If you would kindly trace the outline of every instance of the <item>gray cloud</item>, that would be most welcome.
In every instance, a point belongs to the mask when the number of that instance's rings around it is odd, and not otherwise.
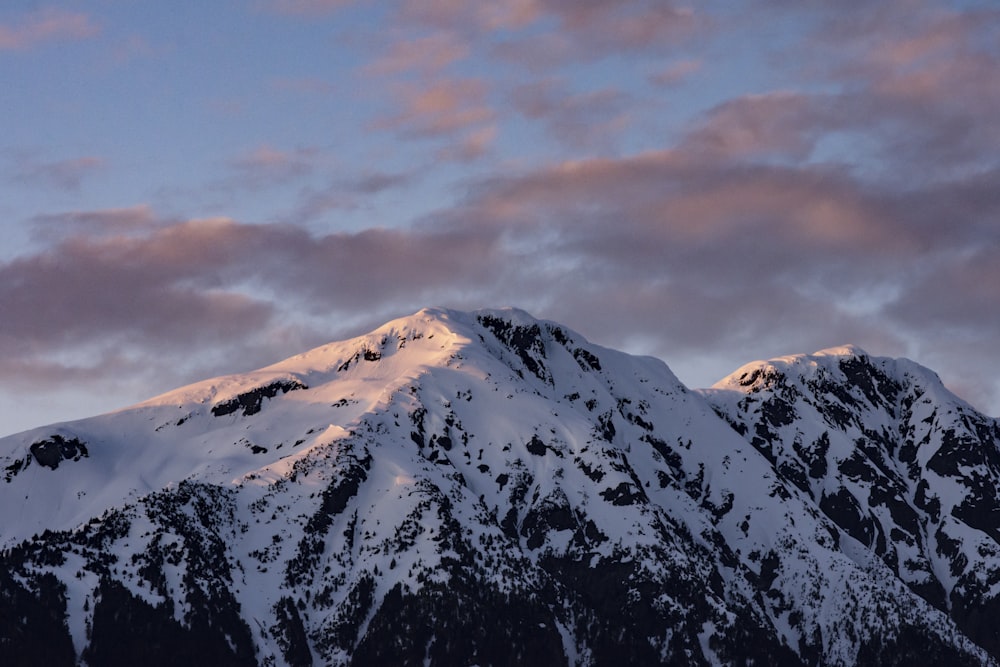
[[[435,289],[448,288],[459,275],[470,288],[491,283],[495,265],[482,259],[491,256],[491,240],[478,234],[367,230],[359,233],[316,236],[292,225],[243,225],[224,219],[169,222],[129,236],[77,236],[58,240],[43,251],[0,264],[0,374],[54,378],[52,358],[111,354],[113,350],[132,349],[151,365],[172,366],[188,349],[193,357],[217,354],[229,346],[241,347],[262,336],[267,340],[285,329],[285,321],[369,310],[376,312],[428,299]],[[79,382],[79,374],[66,373],[63,382]],[[108,364],[105,372],[114,375],[120,364]],[[101,368],[85,361],[67,365]]]
[[[1000,233],[995,173],[911,188],[870,180],[839,167],[735,162],[724,152],[716,157],[691,140],[680,148],[625,158],[569,162],[515,177],[483,181],[462,207],[438,219],[449,225],[473,224],[502,238],[511,260],[526,268],[519,277],[524,294],[530,294],[530,283],[545,284],[542,311],[608,343],[633,344],[671,359],[693,355],[723,358],[730,369],[749,359],[855,342],[877,353],[941,360],[944,379],[975,393],[966,397],[995,411],[995,354],[979,360],[981,380],[969,381],[966,346],[987,351],[1000,327]],[[554,267],[558,279],[535,267]]]
[[[681,358],[713,351],[732,368],[751,358],[856,342],[886,354],[923,353],[916,341],[942,341],[960,331],[960,340],[981,344],[1000,323],[1000,236],[994,224],[1000,205],[990,177],[941,184],[926,192],[879,187],[845,170],[819,166],[739,165],[676,149],[617,159],[594,159],[549,166],[514,177],[481,180],[464,201],[405,228],[316,235],[293,225],[246,225],[227,220],[162,221],[143,227],[149,211],[93,213],[89,226],[125,224],[131,235],[63,237],[44,251],[0,265],[0,310],[11,315],[0,324],[0,349],[5,356],[40,360],[54,347],[67,353],[103,342],[132,344],[147,354],[190,347],[217,351],[255,331],[268,333],[291,321],[356,319],[357,313],[371,313],[371,323],[433,303],[469,307],[512,302],[563,322],[602,342]],[[938,222],[946,212],[952,217],[950,227]],[[87,221],[87,213],[66,218]]]
[[[1000,146],[1000,118],[990,111],[1000,105],[1000,54],[995,47],[1000,36],[1000,10],[976,8],[963,9],[938,3],[892,0],[868,11],[844,11],[842,7],[817,3],[806,8],[816,27],[795,50],[797,66],[804,84],[822,81],[835,84],[841,92],[830,103],[830,129],[850,130],[876,142],[869,147],[870,154],[895,170],[905,181],[943,175],[952,176],[997,166],[996,154]],[[791,9],[783,0],[761,0],[763,11],[787,12]],[[866,145],[859,140],[852,147],[855,151]]]
[[[342,210],[352,210],[361,208],[374,197],[387,192],[408,187],[419,180],[417,172],[393,172],[369,171],[350,177],[333,178],[327,186],[317,188],[311,187],[303,188],[294,209],[284,217],[288,222],[303,223],[319,219],[331,211]]]
[[[33,239],[40,241],[51,242],[74,237],[99,237],[111,235],[123,235],[147,231],[153,226],[162,224],[148,205],[140,205],[132,207],[95,211],[76,211],[54,214],[43,214],[35,216],[31,221]]]
[[[462,182],[463,197],[406,226],[324,234],[291,224],[242,224],[227,219],[163,220],[147,207],[39,216],[33,221],[40,249],[0,264],[0,376],[13,383],[78,385],[131,373],[191,378],[271,361],[433,303],[463,308],[513,304],[573,327],[596,342],[656,354],[694,384],[705,384],[749,360],[854,342],[877,354],[910,356],[937,369],[946,381],[979,406],[1000,413],[1000,364],[995,349],[1000,314],[1000,93],[995,14],[936,11],[914,2],[901,29],[898,8],[826,14],[823,3],[806,5],[817,17],[810,39],[824,48],[815,58],[792,53],[807,87],[730,98],[702,113],[669,145],[649,142],[644,152],[512,166],[477,163],[476,179]],[[637,2],[621,25],[614,3],[507,2],[491,5],[438,0],[405,5],[406,16],[452,33],[397,91],[398,109],[373,124],[397,137],[430,140],[449,161],[483,157],[508,119],[494,101],[506,89],[517,116],[541,123],[566,146],[594,144],[591,134],[633,107],[615,90],[588,96],[570,93],[558,78],[502,83],[441,72],[467,58],[471,35],[520,30],[546,18],[565,28],[545,38],[566,41],[552,57],[589,59],[620,51],[665,52],[653,36],[685,36],[719,28],[664,5]],[[424,173],[418,169],[327,178],[328,187],[303,185],[295,221],[311,221],[332,208],[356,208],[361,198],[408,186]],[[248,155],[232,166],[246,184],[270,178],[291,184],[310,173],[312,155],[271,151]],[[400,48],[381,61],[379,76],[399,77],[411,52]],[[287,12],[333,10],[342,2],[272,3]],[[694,64],[663,71],[662,86],[696,69]],[[761,11],[794,11],[778,1],[757,3]],[[594,36],[591,53],[576,56]]]
[[[635,103],[629,96],[620,91],[609,89],[586,93],[573,93],[561,82],[552,79],[533,82],[516,87],[510,95],[511,103],[518,112],[531,119],[543,122],[554,137],[565,145],[577,148],[598,146],[606,148],[615,144],[618,134],[630,124],[628,110]]]

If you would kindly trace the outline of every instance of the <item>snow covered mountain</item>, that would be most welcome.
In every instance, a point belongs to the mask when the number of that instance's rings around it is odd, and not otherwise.
[[[566,328],[513,309],[462,313],[430,308],[352,340],[327,345],[258,371],[208,380],[111,414],[40,428],[0,440],[0,665],[24,664],[415,665],[773,664],[778,665],[995,664],[1000,646],[993,624],[1000,582],[999,425],[950,394],[930,371],[905,360],[875,359],[853,347],[751,364],[709,390],[689,391],[662,362],[594,346]]]
[[[954,619],[961,631],[995,656],[1000,654],[1000,627],[994,622],[1000,612],[1000,506],[996,495],[1000,478],[1000,423],[979,413],[947,390],[933,372],[905,359],[874,358],[852,347],[749,364],[705,393],[717,410],[773,465],[776,471],[810,498],[838,527],[880,558],[913,591]]]

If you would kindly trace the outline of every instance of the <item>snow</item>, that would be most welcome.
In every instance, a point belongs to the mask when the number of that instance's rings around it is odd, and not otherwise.
[[[887,506],[869,503],[870,487],[836,472],[866,434],[854,423],[836,429],[820,409],[842,398],[817,394],[812,386],[841,376],[842,359],[865,359],[911,391],[913,437],[934,440],[917,450],[915,462],[923,472],[940,444],[932,415],[954,427],[971,408],[949,394],[933,373],[908,361],[876,358],[851,345],[748,364],[707,390],[691,391],[661,361],[594,346],[573,331],[512,308],[469,313],[427,308],[351,340],[331,343],[256,371],[205,380],[106,415],[40,428],[0,440],[0,476],[18,461],[31,461],[0,486],[0,551],[46,530],[70,531],[115,508],[132,508],[133,528],[113,545],[123,563],[144,550],[158,518],[147,515],[142,499],[188,480],[229,490],[235,510],[227,545],[234,563],[232,589],[264,658],[284,659],[270,632],[279,598],[328,589],[329,604],[310,601],[307,632],[316,637],[335,625],[354,585],[376,571],[374,599],[379,601],[395,586],[419,591],[422,577],[448,584],[444,559],[461,556],[443,546],[454,519],[479,560],[493,559],[492,586],[507,593],[523,588],[547,556],[580,558],[595,568],[613,560],[635,563],[661,582],[719,571],[725,592],[711,601],[719,616],[704,620],[697,638],[706,661],[722,664],[709,642],[726,634],[735,616],[727,609],[763,599],[761,612],[790,647],[818,632],[829,664],[851,664],[859,644],[884,624],[919,621],[943,635],[954,630],[951,620],[905,588],[926,570],[895,572],[869,548],[835,526],[818,508],[822,496],[846,488],[886,526],[895,519]],[[772,395],[767,372],[777,372],[795,399],[795,418],[775,428],[773,463],[742,436],[718,412],[749,425],[761,418],[763,397]],[[316,559],[297,589],[286,580],[305,530],[325,505],[324,491],[343,488],[344,509],[329,518]],[[58,575],[67,583],[71,633],[78,654],[86,642],[84,605],[96,585],[92,574],[74,578],[82,563],[70,558]],[[775,467],[799,461],[797,449],[828,437],[824,461],[829,475],[809,478],[804,489],[789,482]],[[85,442],[88,456],[47,469],[32,459],[30,446],[55,435]],[[900,433],[901,398],[888,407],[871,404],[860,390],[853,388],[866,429]],[[485,317],[541,332],[541,348],[519,350],[480,322]],[[921,472],[937,493],[945,516],[968,496],[962,480]],[[900,544],[901,560],[927,558],[927,570],[950,592],[957,581],[942,558]],[[570,664],[587,664],[591,654],[568,622],[552,618]],[[984,533],[955,520],[945,530],[971,556],[989,542]],[[131,566],[121,571],[134,593],[153,604],[162,600]],[[777,559],[769,596],[756,591],[746,572],[761,576],[771,553]],[[213,408],[253,395],[260,397],[257,411],[213,414]],[[917,485],[905,464],[892,459],[890,472],[904,480],[905,502],[911,502]],[[577,517],[585,517],[605,539],[579,546]],[[902,600],[884,620],[875,612],[880,590]],[[168,588],[183,597],[182,564],[165,568]],[[717,564],[719,540],[741,563]],[[334,647],[320,661],[347,662],[349,655]],[[379,609],[377,603],[364,613],[359,640]],[[500,526],[510,511],[516,519],[513,538]],[[672,536],[675,525],[684,528],[694,546]],[[681,608],[681,603],[664,593],[662,609]],[[545,365],[536,375],[527,360],[534,355]],[[183,538],[159,533],[164,545]],[[540,524],[536,538],[527,517]]]

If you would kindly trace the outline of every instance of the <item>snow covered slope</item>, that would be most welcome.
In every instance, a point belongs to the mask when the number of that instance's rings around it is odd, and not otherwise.
[[[389,323],[364,337],[328,345],[258,371],[204,381],[112,414],[36,429],[0,441],[0,663],[311,665],[315,664],[831,664],[990,664],[998,652],[982,618],[992,612],[997,558],[994,487],[997,425],[951,396],[929,372],[905,361],[873,360],[853,349],[747,367],[714,390],[691,392],[658,359],[634,357],[590,344],[573,331],[513,309],[470,313],[431,309]]]
[[[1000,423],[979,413],[945,389],[934,372],[905,359],[874,358],[852,346],[746,365],[705,393],[718,410],[765,457],[786,480],[808,495],[855,543],[880,557],[905,584],[940,610],[948,611],[966,634],[995,655],[1000,651],[1000,628],[995,621],[1000,610],[1000,504],[996,495],[1000,478]]]

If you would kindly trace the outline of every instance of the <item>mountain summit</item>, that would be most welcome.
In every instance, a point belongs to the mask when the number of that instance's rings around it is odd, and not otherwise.
[[[906,360],[882,359],[850,347],[750,364],[709,390],[690,391],[660,361],[595,346],[563,326],[515,310],[457,311],[429,308],[351,340],[327,345],[257,371],[207,380],[110,414],[32,430],[0,440],[0,664],[143,664],[296,665],[727,664],[821,665],[994,664],[1000,652],[995,623],[1000,582],[999,425],[947,391],[932,372]]]

